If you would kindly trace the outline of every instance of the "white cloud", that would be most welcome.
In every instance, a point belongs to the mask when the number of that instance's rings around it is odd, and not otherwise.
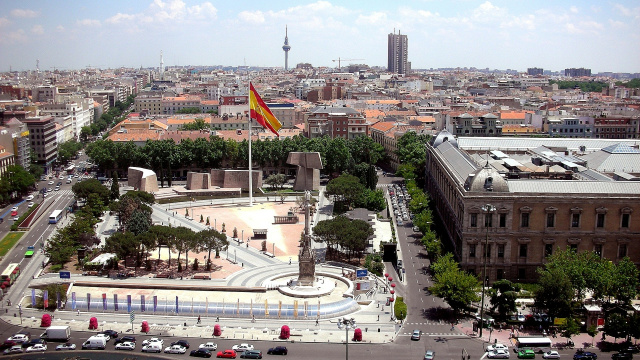
[[[12,16],[19,18],[33,18],[38,16],[38,12],[28,9],[15,9],[10,12]]]
[[[12,32],[0,33],[0,43],[7,43],[9,44],[17,42],[23,42],[27,40],[27,37],[24,31],[25,30],[20,29],[19,30],[13,31]]]
[[[611,19],[608,20],[610,26],[613,28],[620,29],[625,28],[628,26],[624,22]]]
[[[127,21],[133,20],[135,17],[135,15],[119,13],[117,13],[117,14],[105,20],[106,23],[112,24],[116,24]]]
[[[95,19],[82,19],[77,21],[77,24],[83,26],[100,26],[100,21]]]
[[[374,25],[379,25],[386,24],[387,22],[387,14],[384,12],[375,12],[368,15],[364,15],[362,14],[358,15],[357,19],[356,19],[355,23],[359,25],[369,24]]]
[[[38,35],[43,35],[44,33],[44,29],[42,25],[34,25],[31,30],[32,33]]]
[[[216,18],[217,14],[217,9],[209,2],[205,2],[200,5],[195,5],[191,7],[187,8],[189,15],[198,19],[209,19]]]
[[[571,6],[569,10],[570,10],[570,12],[574,13],[578,13],[579,11],[577,7],[575,6]]]
[[[500,19],[507,15],[506,9],[495,6],[490,2],[486,1],[485,3],[481,4],[478,8],[474,9],[472,13],[472,17],[480,22],[492,22],[497,19]]]
[[[628,8],[623,5],[619,4],[615,4],[614,7],[621,15],[629,17],[633,17],[636,19],[640,19],[640,7],[630,8]]]
[[[243,22],[245,22],[253,24],[260,24],[265,23],[265,17],[263,12],[261,11],[243,11],[238,14],[239,19]]]
[[[5,17],[1,17],[3,18],[0,18],[0,27],[2,27],[10,24],[12,22]]]
[[[65,30],[64,26],[60,25],[59,24],[56,28],[57,31],[59,32],[63,32]]]

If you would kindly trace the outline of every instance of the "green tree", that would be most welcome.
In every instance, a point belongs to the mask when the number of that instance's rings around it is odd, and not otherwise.
[[[113,179],[112,177],[111,192],[111,200],[115,200],[119,198],[120,196],[119,185],[119,181],[117,172],[114,172]]]
[[[362,253],[366,247],[366,242],[369,237],[373,235],[373,230],[370,224],[361,220],[349,220],[346,216],[340,215],[331,219],[319,221],[313,229],[314,237],[314,241],[319,242],[324,242],[327,247],[327,257],[331,258],[335,258],[339,252],[338,248],[346,250],[349,261],[353,255],[361,257]]]
[[[83,142],[87,142],[90,136],[92,136],[91,126],[84,126],[81,128],[80,137],[81,141]]]
[[[561,317],[565,317],[571,314],[571,303],[574,297],[574,293],[569,276],[558,268],[552,268],[543,270],[539,269],[540,276],[538,282],[540,286],[535,294],[535,307],[546,310],[550,318]]]
[[[479,283],[476,277],[462,271],[456,267],[455,269],[450,269],[446,271],[437,273],[434,277],[434,285],[430,287],[431,293],[447,302],[454,312],[458,313],[469,306],[473,302],[481,300],[477,293]]]
[[[184,131],[193,131],[206,130],[210,129],[210,124],[206,123],[203,118],[196,118],[193,122],[187,123],[183,125],[182,125],[181,129]]]
[[[597,334],[598,334],[598,330],[596,325],[592,325],[587,329],[587,333],[591,338],[592,336],[592,348],[594,344],[594,339]]]
[[[266,184],[270,186],[273,190],[281,190],[286,181],[286,175],[284,174],[270,174],[265,181]]]
[[[498,280],[492,284],[492,289],[490,293],[492,306],[491,308],[492,312],[497,310],[501,317],[504,318],[510,313],[515,312],[517,308],[515,302],[519,289],[520,288],[508,280]]]
[[[106,239],[105,246],[105,251],[115,253],[120,259],[124,259],[124,264],[126,268],[127,265],[127,259],[133,256],[138,254],[139,241],[133,233],[129,232],[115,232],[110,236]]]
[[[177,110],[175,113],[178,114],[197,114],[201,113],[201,112],[200,108],[196,107],[188,107]]]
[[[88,199],[90,194],[94,194],[98,196],[101,200],[103,204],[109,204],[111,196],[111,191],[96,179],[88,179],[77,183],[72,186],[72,190],[77,199]]]
[[[126,229],[132,233],[136,236],[144,233],[148,231],[152,224],[150,214],[147,212],[136,208],[128,219]]]
[[[57,294],[59,294],[61,303],[64,304],[67,300],[67,289],[65,284],[47,284],[44,289],[40,290],[40,296],[36,296],[36,309],[44,309],[44,293],[46,289],[48,296],[48,305],[47,310],[53,310],[57,309]]]
[[[375,212],[379,212],[385,209],[387,205],[384,196],[383,190],[373,190],[365,188],[361,195],[361,197],[356,201],[355,206],[362,207]]]
[[[433,262],[430,267],[435,276],[450,271],[454,271],[458,269],[458,264],[455,260],[452,253],[448,253],[436,259],[438,261]]]
[[[199,237],[199,242],[204,250],[208,251],[206,270],[209,271],[211,270],[211,251],[214,250],[216,251],[216,255],[218,255],[220,251],[229,246],[229,242],[225,234],[223,234],[213,229],[207,229],[201,231],[197,233]]]
[[[349,206],[353,206],[357,200],[361,197],[365,187],[362,185],[357,177],[350,175],[342,175],[330,181],[327,185],[327,195],[332,196],[334,201],[341,202]]]
[[[627,257],[625,257],[616,265],[614,275],[614,295],[618,301],[624,304],[630,304],[631,300],[637,296],[640,285],[639,278],[640,280],[640,272],[635,264]]]
[[[560,328],[562,336],[566,338],[567,340],[571,340],[572,336],[580,334],[580,323],[577,321],[572,317],[567,317],[566,320],[565,324],[563,324]]]
[[[608,314],[605,323],[604,328],[604,332],[606,335],[614,337],[614,343],[617,338],[626,338],[630,333],[628,318],[616,312]]]

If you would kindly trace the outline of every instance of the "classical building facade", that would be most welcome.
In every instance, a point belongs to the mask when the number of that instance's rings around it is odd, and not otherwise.
[[[491,138],[491,149],[486,145],[470,144],[468,151],[462,149],[457,138],[447,131],[441,131],[427,146],[426,169],[426,189],[430,195],[448,236],[450,246],[463,269],[481,276],[484,262],[483,251],[487,253],[487,279],[491,282],[501,279],[523,282],[536,281],[536,269],[543,265],[547,256],[567,248],[577,251],[593,251],[615,263],[628,255],[635,264],[640,264],[640,181],[615,181],[609,175],[577,164],[582,162],[570,149],[557,147],[559,138],[547,147],[528,144],[525,138],[514,145],[512,139]],[[640,150],[627,152],[628,159],[640,160]],[[593,143],[585,145],[589,150],[602,145]],[[518,147],[518,152],[510,152],[511,146]]]

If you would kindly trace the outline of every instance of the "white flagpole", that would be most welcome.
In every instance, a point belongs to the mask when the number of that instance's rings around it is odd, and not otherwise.
[[[252,175],[252,165],[251,142],[252,142],[251,135],[251,112],[249,112],[249,119],[248,130],[249,128],[248,151],[249,173],[249,206],[253,206],[253,202]],[[250,103],[251,101],[251,81],[250,84],[250,93],[249,95],[250,99]],[[251,104],[250,107],[251,109]]]

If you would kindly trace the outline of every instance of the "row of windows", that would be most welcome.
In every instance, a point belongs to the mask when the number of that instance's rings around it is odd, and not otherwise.
[[[556,214],[552,212],[546,213],[546,222],[545,226],[548,228],[554,228],[556,225]],[[579,228],[581,223],[581,213],[573,213],[571,216],[570,228]],[[526,228],[530,227],[530,213],[526,212],[521,214],[520,219],[520,228]],[[622,213],[620,219],[620,228],[630,228],[630,221],[631,217],[629,213]],[[596,216],[596,228],[604,228],[606,221],[606,214],[602,213],[598,213]],[[484,227],[493,227],[493,214],[485,214],[484,219]],[[478,213],[470,213],[470,227],[478,227]],[[506,213],[500,213],[498,216],[499,222],[497,227],[506,228]]]
[[[628,249],[627,244],[618,244],[618,258],[623,258],[627,256],[627,251]],[[520,244],[518,253],[519,257],[526,258],[528,255],[528,244]],[[504,258],[505,250],[505,244],[497,244],[497,258]],[[544,251],[544,256],[549,258],[553,253],[553,244],[545,244]],[[599,257],[603,257],[603,245],[599,244],[595,244],[593,250]],[[475,244],[469,244],[469,258],[475,258],[477,245]],[[485,247],[485,252],[484,256],[487,258],[491,258],[492,245],[488,243]],[[577,252],[579,246],[576,244],[570,244],[568,247]]]

